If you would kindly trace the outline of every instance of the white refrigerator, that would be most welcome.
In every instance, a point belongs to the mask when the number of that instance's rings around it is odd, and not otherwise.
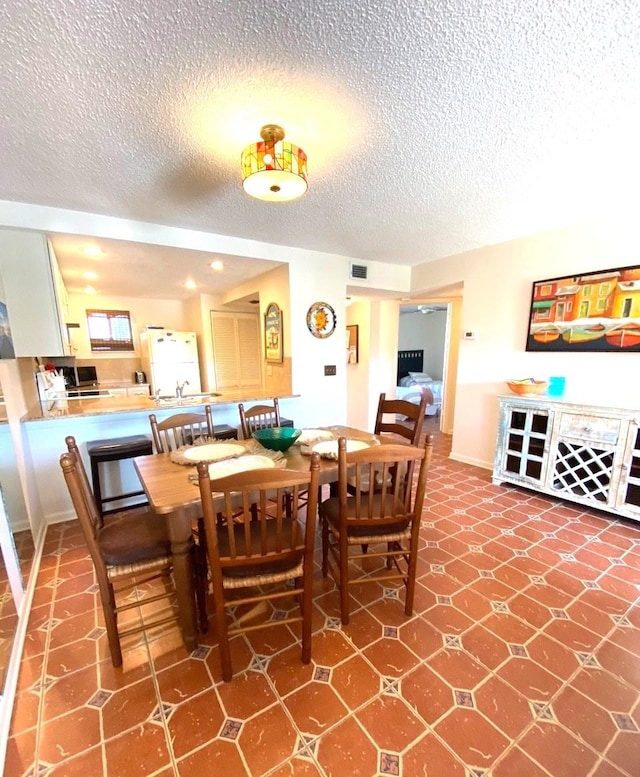
[[[163,396],[176,396],[176,385],[184,385],[184,396],[201,392],[200,373],[196,336],[195,332],[178,332],[166,330],[146,330],[141,333],[142,366],[150,383],[152,395],[158,391]]]

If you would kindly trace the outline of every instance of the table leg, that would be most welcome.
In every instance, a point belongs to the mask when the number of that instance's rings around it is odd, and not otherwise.
[[[180,626],[184,643],[188,650],[194,650],[197,645],[197,633],[195,601],[193,583],[193,566],[191,550],[193,543],[190,517],[183,511],[179,511],[167,516],[167,525],[173,560],[173,571],[178,604]]]

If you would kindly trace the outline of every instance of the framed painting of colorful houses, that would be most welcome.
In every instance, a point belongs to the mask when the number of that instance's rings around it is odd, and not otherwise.
[[[537,281],[533,283],[526,351],[600,352],[640,352],[640,265]]]

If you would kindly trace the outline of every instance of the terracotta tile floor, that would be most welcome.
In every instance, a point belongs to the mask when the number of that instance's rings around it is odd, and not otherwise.
[[[300,664],[296,636],[285,627],[235,639],[233,682],[221,684],[215,638],[209,634],[191,656],[183,649],[175,626],[125,644],[124,671],[111,668],[92,572],[77,526],[68,524],[49,527],[20,674],[5,775],[97,776],[222,774],[235,775],[495,777],[639,777],[640,764],[640,526],[528,492],[491,485],[489,472],[448,460],[448,437],[438,434],[423,522],[415,616],[406,620],[394,589],[383,590],[378,584],[355,588],[350,626],[340,628],[335,590],[317,574],[312,665]]]

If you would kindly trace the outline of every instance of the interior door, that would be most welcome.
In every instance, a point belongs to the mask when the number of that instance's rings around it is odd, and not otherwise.
[[[214,369],[217,390],[262,390],[262,355],[260,339],[260,322],[257,315],[245,313],[232,313],[212,311],[211,318]]]

